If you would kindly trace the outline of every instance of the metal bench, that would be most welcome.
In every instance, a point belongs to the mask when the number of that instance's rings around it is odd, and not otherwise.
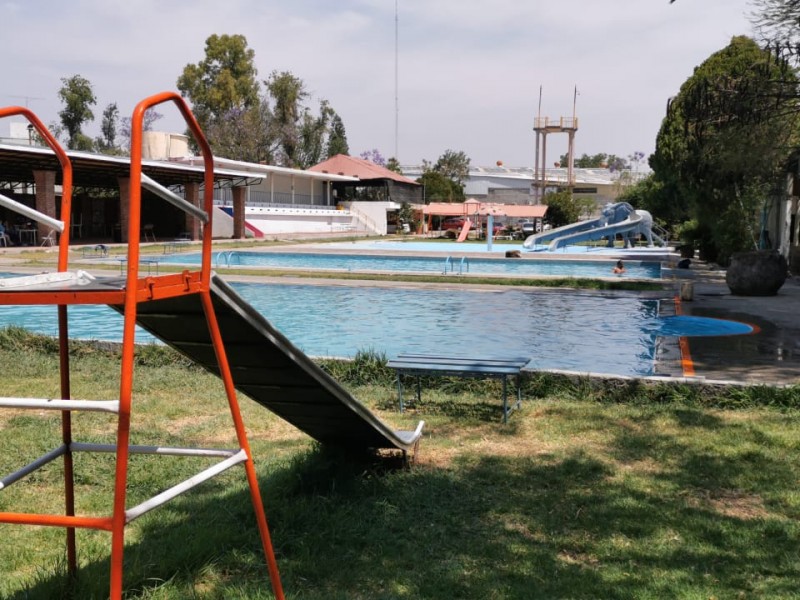
[[[102,244],[98,244],[96,245],[83,247],[81,250],[82,254],[82,258],[108,258],[108,247]]]
[[[433,375],[488,378],[498,378],[502,380],[503,422],[507,422],[509,413],[513,410],[521,407],[520,371],[531,359],[526,357],[515,357],[503,359],[491,358],[479,358],[417,354],[401,354],[387,362],[387,366],[397,371],[398,396],[400,411],[404,411],[402,375],[415,375],[417,380],[417,402],[421,400],[421,392],[420,375]],[[510,408],[508,404],[507,381],[509,376],[516,377],[516,401]]]
[[[163,253],[165,255],[179,252],[180,251],[189,246],[190,242],[189,240],[180,238],[176,238],[176,239],[164,242],[163,246],[164,248]]]
[[[159,274],[159,258],[140,258],[139,265],[146,266],[148,275]],[[127,264],[127,257],[121,256],[113,259],[119,262],[120,270],[120,275],[124,275]]]

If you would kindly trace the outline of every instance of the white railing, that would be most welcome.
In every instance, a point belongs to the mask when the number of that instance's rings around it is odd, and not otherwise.
[[[381,235],[384,233],[378,226],[373,219],[358,209],[351,205],[348,210],[356,220],[363,226],[364,230],[372,232]]]

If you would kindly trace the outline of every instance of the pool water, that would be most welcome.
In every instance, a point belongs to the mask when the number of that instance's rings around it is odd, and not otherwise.
[[[320,270],[331,269],[349,271],[369,271],[488,274],[497,275],[533,275],[593,278],[615,276],[611,273],[616,260],[569,260],[482,258],[451,255],[434,257],[430,256],[402,256],[349,254],[266,252],[225,251],[212,254],[214,267],[262,267]],[[626,261],[626,278],[661,278],[661,268],[658,262]],[[199,265],[200,253],[181,255],[171,255],[162,261],[177,264]]]
[[[301,349],[312,356],[353,357],[359,351],[376,351],[390,357],[400,353],[474,354],[486,357],[531,356],[531,368],[641,376],[653,374],[656,339],[661,335],[714,334],[707,322],[717,327],[716,334],[747,333],[753,329],[727,330],[727,320],[674,321],[658,317],[658,301],[627,296],[605,297],[589,294],[510,289],[497,291],[457,291],[436,289],[232,283],[232,287]],[[71,338],[122,341],[122,316],[107,307],[78,305],[69,308],[69,328]],[[48,335],[57,335],[57,309],[53,306],[0,306],[0,327],[15,325]],[[155,337],[137,328],[137,343],[156,342]]]

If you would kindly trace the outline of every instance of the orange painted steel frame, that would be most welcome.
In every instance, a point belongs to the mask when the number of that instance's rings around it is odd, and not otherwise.
[[[133,367],[137,303],[161,297],[199,293],[215,351],[238,441],[247,458],[244,465],[259,532],[275,597],[282,600],[284,596],[250,449],[210,292],[211,260],[211,243],[214,177],[212,152],[199,125],[183,99],[173,92],[164,92],[142,100],[134,109],[132,121],[128,239],[128,270],[124,294],[121,298],[118,292],[85,292],[77,296],[68,292],[51,294],[50,303],[59,302],[59,337],[63,361],[68,360],[67,344],[68,340],[66,303],[124,303],[124,315],[120,389],[120,404],[117,435],[113,513],[110,518],[81,517],[74,515],[74,499],[72,461],[69,445],[72,441],[69,411],[63,411],[62,434],[64,443],[66,516],[11,514],[0,515],[0,522],[61,526],[67,527],[68,568],[74,573],[77,565],[74,532],[75,526],[111,531],[110,598],[122,598],[124,535],[126,521],[126,499],[132,399]],[[204,181],[204,208],[206,216],[202,232],[202,262],[199,276],[185,271],[181,274],[139,279],[139,233],[141,217],[142,138],[144,115],[147,109],[170,100],[177,105],[202,152],[205,170]],[[15,114],[24,114],[59,157],[63,172],[62,214],[65,226],[60,242],[58,267],[61,272],[67,269],[71,183],[72,175],[70,161],[57,142],[36,117],[25,108],[0,109],[0,117]],[[61,363],[62,399],[70,399],[68,362]],[[16,303],[42,303],[42,296],[32,292],[15,295]]]
[[[8,522],[15,522],[32,524],[65,526],[68,566],[70,573],[75,573],[77,566],[75,535],[75,527],[86,527],[102,529],[108,529],[110,524],[109,519],[83,518],[75,516],[74,491],[73,458],[68,446],[72,442],[71,431],[71,412],[62,410],[62,443],[67,448],[63,455],[65,487],[65,516],[60,517],[51,515],[8,515]],[[69,240],[71,209],[72,179],[73,175],[71,161],[59,143],[37,116],[27,108],[15,106],[0,109],[0,118],[17,115],[24,116],[55,154],[62,169],[62,186],[61,219],[65,225],[59,240],[59,253],[57,268],[60,273],[66,271],[68,266]],[[69,357],[68,346],[67,306],[59,303],[58,310],[59,344],[60,354],[60,377],[61,399],[70,399]]]

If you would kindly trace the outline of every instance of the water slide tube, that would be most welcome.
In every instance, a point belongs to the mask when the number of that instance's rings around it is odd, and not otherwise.
[[[552,240],[548,247],[548,251],[554,251],[561,247],[586,241],[597,240],[608,236],[612,241],[617,234],[624,234],[636,230],[641,226],[642,216],[634,212],[629,218],[621,222],[604,226],[596,227],[592,229],[570,234],[563,235]]]

